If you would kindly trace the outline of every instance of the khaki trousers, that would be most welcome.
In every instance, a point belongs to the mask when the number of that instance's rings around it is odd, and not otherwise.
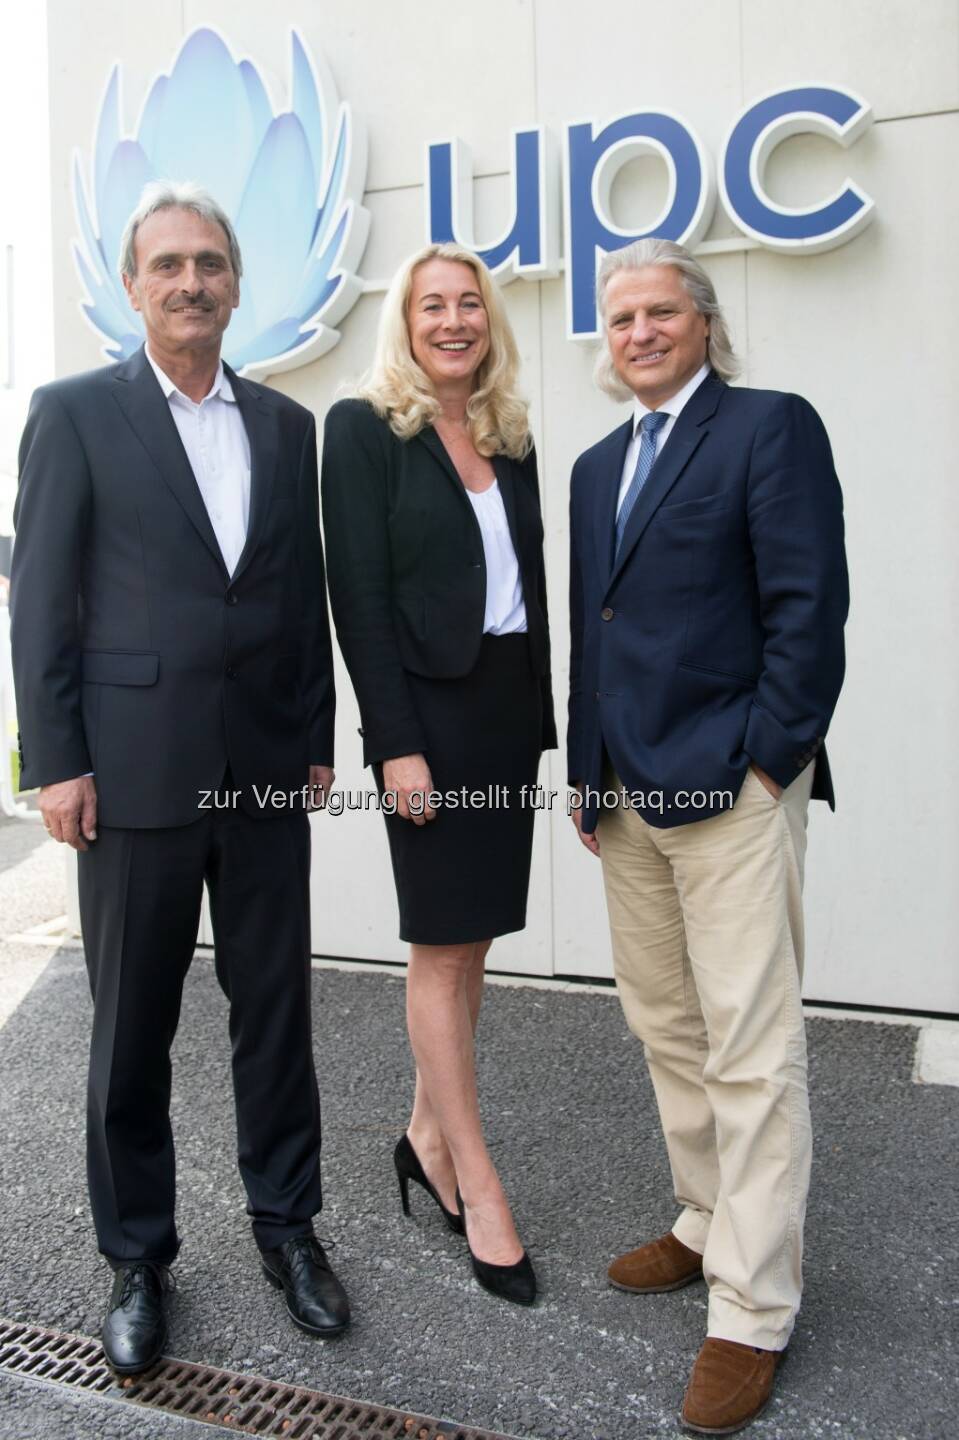
[[[683,1244],[703,1254],[709,1293],[708,1335],[770,1349],[783,1349],[790,1338],[801,1294],[802,1237],[811,1158],[805,1037],[800,992],[803,955],[802,882],[812,765],[776,801],[750,770],[733,807],[720,815],[672,828],[654,828],[626,807],[603,812],[598,829],[617,984],[628,1025],[643,1042],[661,1116],[677,1202],[683,1207],[672,1231]]]

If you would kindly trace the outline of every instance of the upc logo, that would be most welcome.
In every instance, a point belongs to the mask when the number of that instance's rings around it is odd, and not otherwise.
[[[113,361],[128,357],[144,342],[140,317],[129,307],[117,269],[120,238],[145,183],[153,179],[192,180],[207,188],[230,217],[236,229],[244,261],[241,302],[224,336],[223,357],[244,374],[269,374],[299,366],[329,350],[340,338],[335,327],[355,302],[361,287],[356,275],[369,231],[369,214],[361,205],[366,171],[366,139],[348,104],[340,104],[331,77],[318,65],[295,30],[291,35],[290,109],[275,112],[257,66],[250,60],[235,61],[223,38],[205,27],[187,37],[169,75],[159,75],[146,96],[134,135],[123,135],[120,65],[112,70],[99,115],[87,183],[81,154],[74,155],[73,190],[79,238],[74,245],[75,264],[88,296],[81,306],[89,323],[105,339],[104,354]]]

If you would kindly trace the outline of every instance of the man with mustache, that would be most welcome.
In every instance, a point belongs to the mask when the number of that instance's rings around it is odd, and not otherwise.
[[[712,281],[690,252],[664,239],[643,239],[605,256],[597,288],[606,334],[595,377],[611,397],[633,401],[629,419],[576,460],[571,490],[571,665],[568,779],[580,791],[573,817],[584,846],[601,857],[619,994],[630,1027],[643,1042],[667,1145],[679,1213],[671,1231],[616,1258],[608,1269],[612,1285],[640,1296],[671,1290],[705,1279],[709,1292],[706,1340],[694,1365],[680,1418],[693,1433],[730,1434],[744,1426],[765,1406],[800,1303],[803,1229],[811,1151],[801,987],[803,952],[802,883],[809,798],[834,799],[824,740],[844,675],[843,627],[848,605],[841,494],[824,425],[800,396],[728,385],[738,368]]]
[[[311,1228],[321,1204],[319,1100],[311,1050],[308,785],[317,801],[333,782],[334,689],[318,511],[315,428],[310,413],[281,394],[240,378],[219,359],[223,334],[239,301],[241,257],[231,222],[211,197],[194,185],[156,182],[146,189],[121,241],[121,273],[131,307],[142,316],[147,343],[128,361],[46,386],[35,394],[23,438],[12,583],[12,634],[24,787],[40,787],[40,809],[50,835],[78,850],[80,910],[94,1008],[88,1091],[87,1159],[90,1196],[99,1247],[116,1273],[102,1337],[107,1358],[120,1374],[136,1373],[157,1360],[165,1343],[169,1267],[177,1254],[170,1059],[185,976],[194,951],[204,884],[209,889],[217,976],[229,1001],[239,1165],[263,1269],[300,1327],[318,1335],[337,1335],[350,1320],[347,1298]],[[290,795],[289,809],[262,808],[264,793]]]

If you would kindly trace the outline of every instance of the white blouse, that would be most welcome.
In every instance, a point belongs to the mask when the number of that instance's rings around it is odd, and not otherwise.
[[[527,621],[519,569],[498,481],[494,480],[491,486],[483,492],[466,491],[480,527],[486,564],[487,580],[484,633],[502,635],[527,631]]]

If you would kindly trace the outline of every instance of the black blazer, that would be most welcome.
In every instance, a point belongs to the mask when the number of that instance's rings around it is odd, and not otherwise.
[[[722,793],[737,794],[752,760],[785,788],[815,759],[814,797],[834,800],[824,741],[844,675],[843,627],[849,605],[841,493],[825,428],[812,406],[796,395],[727,386],[711,375],[698,387],[681,412],[628,519],[618,556],[613,558],[614,514],[632,419],[580,456],[573,469],[571,493],[571,654],[568,771],[570,781],[602,789],[604,751],[629,791],[663,792],[663,803],[637,807],[649,823],[662,828],[695,821],[727,806]],[[598,809],[592,801],[583,807],[584,830],[593,830]],[[694,808],[681,792],[703,790],[708,803]]]
[[[21,447],[11,599],[12,639],[24,786],[37,786],[95,772],[101,825],[145,828],[179,826],[197,819],[200,792],[220,785],[228,763],[245,811],[269,817],[283,812],[259,806],[252,787],[292,790],[307,784],[309,764],[332,764],[334,713],[332,661],[319,527],[315,429],[311,413],[282,395],[227,372],[249,437],[252,466],[248,539],[231,579],[167,402],[142,349],[128,361],[45,386],[34,395]]]
[[[486,569],[481,533],[467,494],[435,430],[429,426],[408,442],[398,439],[366,402],[352,399],[335,403],[326,417],[321,470],[321,486],[331,601],[337,636],[359,700],[366,764],[425,750],[426,741],[406,679],[407,672],[441,679],[465,676],[475,665],[482,639],[486,592]],[[531,659],[543,687],[543,748],[555,747],[541,518],[535,454],[518,463],[500,455],[493,460],[518,561],[526,610]]]

